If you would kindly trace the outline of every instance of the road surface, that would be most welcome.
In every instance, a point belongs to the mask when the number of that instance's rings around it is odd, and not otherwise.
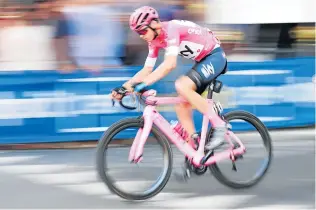
[[[270,170],[265,179],[255,187],[247,190],[233,190],[222,185],[208,172],[203,176],[191,178],[188,183],[180,183],[172,176],[166,187],[160,194],[149,200],[141,202],[128,202],[110,193],[96,175],[95,166],[95,148],[77,149],[9,151],[0,151],[0,180],[1,184],[0,193],[0,208],[38,208],[42,209],[51,208],[138,208],[204,208],[211,209],[226,208],[263,209],[270,208],[315,209],[315,137],[312,132],[293,135],[290,131],[273,133],[274,157]],[[115,171],[116,176],[124,181],[124,186],[137,188],[141,186],[142,181],[147,181],[154,170],[148,170],[152,163],[146,165],[145,159],[136,172],[130,172],[128,167],[123,167]],[[260,142],[252,142],[249,148],[249,152],[241,162],[237,163],[238,173],[246,174],[259,164],[261,156],[260,149]],[[125,158],[120,152],[127,151],[122,148],[119,148],[109,156],[121,164]],[[174,167],[177,171],[183,158],[179,152],[174,149]],[[152,148],[150,152],[151,161],[161,160],[158,149]],[[228,167],[227,174],[235,175],[230,165],[223,163],[223,167]]]

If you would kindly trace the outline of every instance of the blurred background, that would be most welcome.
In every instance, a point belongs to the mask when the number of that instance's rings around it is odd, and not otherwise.
[[[147,45],[134,33],[128,28],[128,19],[133,9],[143,5],[154,6],[159,12],[160,16],[163,21],[174,19],[184,19],[191,20],[208,27],[215,32],[222,42],[230,61],[267,60],[300,56],[315,56],[315,24],[306,20],[306,22],[298,22],[277,23],[279,19],[275,18],[275,23],[251,23],[251,17],[244,19],[250,19],[250,23],[245,24],[237,23],[230,24],[225,22],[232,15],[225,11],[225,5],[220,5],[218,1],[207,1],[167,0],[157,1],[121,0],[117,1],[109,0],[0,0],[0,7],[1,11],[0,16],[1,29],[0,42],[0,70],[47,70],[74,71],[78,69],[91,70],[101,70],[108,67],[139,66],[143,64],[147,54]],[[222,13],[226,13],[224,23],[218,20]],[[184,64],[189,61],[183,60]]]
[[[208,174],[184,185],[171,179],[165,190],[151,201],[134,204],[138,207],[191,208],[223,208],[258,207],[275,209],[280,208],[315,209],[315,10],[315,0],[135,0],[0,0],[0,191],[0,207],[15,208],[113,208],[117,207],[130,209],[132,204],[118,200],[116,196],[111,194],[95,173],[95,147],[98,140],[112,124],[126,117],[135,117],[142,114],[141,109],[125,110],[117,104],[113,107],[109,95],[112,89],[121,85],[143,67],[148,51],[147,44],[128,28],[128,18],[135,8],[145,5],[153,6],[158,10],[161,20],[184,19],[193,21],[210,29],[218,36],[227,55],[229,72],[218,78],[225,84],[220,94],[214,94],[214,98],[222,104],[225,113],[234,110],[244,110],[255,114],[270,130],[273,143],[273,159],[271,169],[263,183],[259,187],[245,191],[230,191]],[[135,190],[158,168],[154,161],[162,161],[166,156],[160,156],[159,150],[148,143],[149,153],[145,150],[143,168],[135,172],[130,169],[133,165],[127,162],[129,147],[135,135],[129,130],[114,143],[122,146],[111,148],[108,159],[115,167],[113,177],[122,179],[123,186],[133,186]],[[225,165],[228,172],[242,176],[260,165],[255,162],[267,163],[260,136],[246,133],[243,137],[243,133],[256,129],[239,121],[233,124],[233,131],[239,134],[248,150],[243,161],[237,162],[238,173],[232,172],[230,161]],[[152,86],[160,96],[175,95],[174,81],[191,68],[194,62],[178,57],[178,67],[166,77]],[[168,120],[176,120],[173,106],[160,106],[159,111]],[[174,167],[179,167],[183,160],[183,155],[174,148]],[[194,111],[194,119],[197,129],[201,129],[202,115]],[[164,51],[160,53],[157,65],[162,61]]]
[[[221,41],[228,58],[230,71],[222,77],[225,87],[221,94],[214,97],[222,102],[226,111],[233,109],[241,109],[249,111],[263,119],[269,128],[281,128],[293,126],[314,124],[314,86],[313,82],[315,54],[315,25],[313,17],[313,0],[287,2],[283,0],[274,3],[270,0],[265,2],[244,0],[235,1],[201,0],[190,1],[184,0],[48,0],[0,0],[0,77],[2,89],[0,93],[0,130],[2,134],[0,143],[13,143],[85,140],[98,139],[102,132],[115,121],[129,115],[138,115],[138,111],[127,111],[119,107],[113,107],[107,95],[114,87],[119,86],[142,68],[148,52],[147,44],[128,28],[128,20],[132,11],[143,5],[150,5],[158,10],[162,21],[177,19],[191,20],[211,29]],[[175,94],[174,83],[177,77],[189,70],[194,62],[179,57],[177,69],[153,86],[162,95]],[[167,118],[175,118],[173,106],[161,108]],[[157,65],[164,58],[161,50]],[[201,118],[195,117],[198,127]],[[298,116],[304,116],[304,120]]]

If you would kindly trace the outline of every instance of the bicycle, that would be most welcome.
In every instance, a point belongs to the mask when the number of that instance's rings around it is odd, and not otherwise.
[[[220,93],[222,86],[222,82],[215,79],[208,87],[208,92],[207,99],[209,104],[213,104],[215,109],[220,117],[227,122],[231,120],[241,119],[246,121],[253,125],[260,134],[263,140],[266,151],[267,150],[268,156],[265,160],[263,165],[256,174],[253,179],[243,183],[234,182],[225,177],[216,164],[222,160],[229,159],[232,161],[233,170],[236,170],[235,161],[242,158],[246,151],[245,147],[239,138],[229,129],[225,137],[226,140],[229,144],[230,148],[217,154],[212,150],[208,151],[203,148],[208,140],[209,141],[212,135],[212,126],[208,131],[209,119],[205,116],[203,116],[202,128],[198,150],[193,149],[181,136],[172,129],[170,123],[157,111],[156,106],[159,105],[173,104],[185,102],[186,100],[180,97],[156,97],[156,90],[151,89],[143,91],[138,97],[140,102],[145,105],[143,115],[136,118],[129,118],[123,119],[114,124],[105,131],[98,143],[97,148],[97,168],[99,176],[112,193],[114,193],[124,199],[131,200],[145,200],[151,198],[159,193],[166,185],[171,175],[173,162],[173,155],[169,141],[171,141],[184,155],[189,162],[191,169],[195,173],[199,175],[204,174],[208,167],[216,179],[222,184],[234,189],[250,188],[261,181],[269,169],[272,157],[272,145],[270,136],[268,130],[262,122],[254,115],[245,111],[231,111],[225,114],[221,114],[223,109],[219,103],[213,103],[212,97],[214,92]],[[132,126],[140,127],[131,146],[128,159],[132,163],[139,163],[143,157],[143,149],[150,132],[153,132],[156,137],[163,148],[167,158],[167,165],[153,188],[144,192],[136,194],[132,194],[124,192],[114,186],[110,177],[107,176],[105,168],[106,168],[104,156],[107,150],[107,146],[113,137],[122,130]],[[119,104],[127,109],[135,109],[135,107],[125,105],[122,99]]]

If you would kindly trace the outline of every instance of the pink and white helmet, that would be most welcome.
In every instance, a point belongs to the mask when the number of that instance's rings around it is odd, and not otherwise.
[[[153,8],[148,6],[144,6],[135,10],[130,17],[129,25],[130,25],[131,30],[135,31],[143,29],[143,26],[148,26],[151,22],[152,20],[160,18],[159,17],[158,12]]]

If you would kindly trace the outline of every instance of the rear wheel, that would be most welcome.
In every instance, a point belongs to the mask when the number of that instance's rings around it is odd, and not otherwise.
[[[265,151],[266,156],[262,162],[261,165],[252,178],[246,181],[242,181],[238,182],[237,181],[233,181],[225,176],[218,166],[218,162],[209,166],[210,171],[219,182],[231,188],[237,189],[244,188],[248,188],[254,186],[262,180],[266,174],[270,166],[272,158],[272,145],[271,138],[267,129],[263,123],[255,116],[249,112],[241,111],[233,111],[225,114],[224,119],[228,122],[235,120],[243,120],[251,124],[255,129],[259,133],[264,145]],[[210,140],[212,134],[212,130],[208,134]],[[239,140],[243,141],[242,139]]]

